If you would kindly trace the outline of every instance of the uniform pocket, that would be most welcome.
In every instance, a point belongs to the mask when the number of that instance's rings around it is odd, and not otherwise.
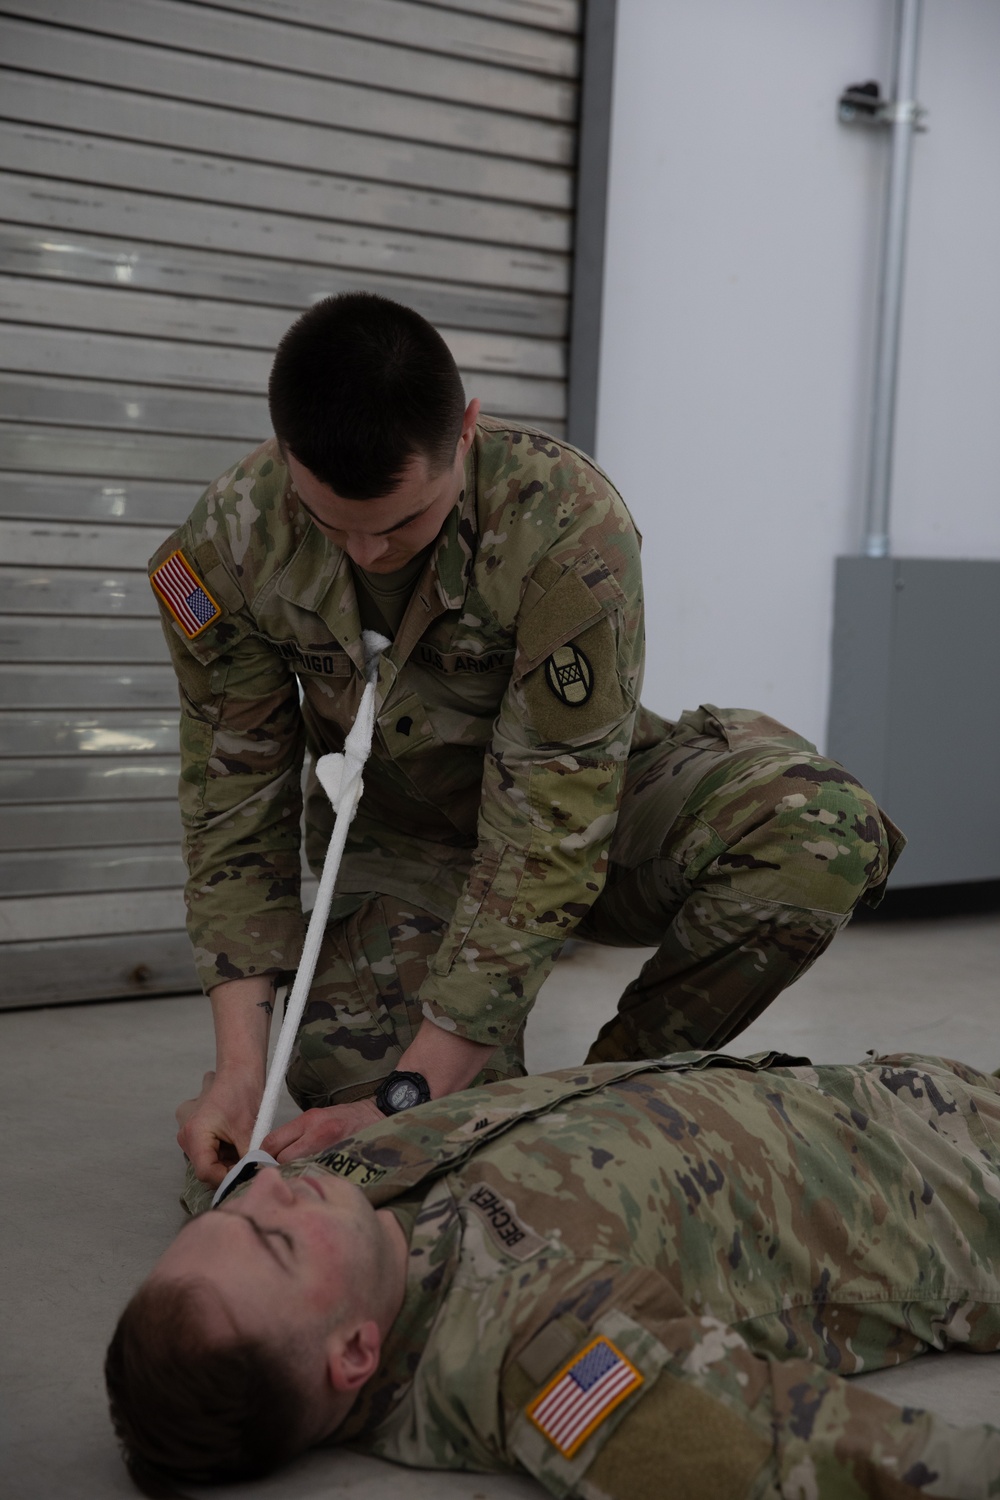
[[[432,724],[422,701],[417,695],[412,693],[400,699],[394,698],[391,706],[384,708],[377,720],[379,731],[394,761],[399,761],[432,747],[439,747],[443,744]]]

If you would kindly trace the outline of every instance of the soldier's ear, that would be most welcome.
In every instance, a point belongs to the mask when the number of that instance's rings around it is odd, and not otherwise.
[[[479,398],[473,398],[469,403],[464,414],[462,431],[459,442],[459,451],[463,459],[469,450],[475,437],[476,426],[480,410],[480,402]]]
[[[326,1349],[328,1379],[333,1389],[341,1394],[354,1396],[378,1368],[381,1340],[378,1325],[373,1319],[354,1323],[346,1321],[328,1335]]]

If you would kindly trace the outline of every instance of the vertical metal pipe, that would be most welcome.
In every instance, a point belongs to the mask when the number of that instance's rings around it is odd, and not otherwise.
[[[875,370],[864,555],[871,557],[889,556],[889,523],[899,344],[912,141],[916,116],[916,76],[921,0],[898,0],[893,98],[890,117],[891,153],[881,258]]]

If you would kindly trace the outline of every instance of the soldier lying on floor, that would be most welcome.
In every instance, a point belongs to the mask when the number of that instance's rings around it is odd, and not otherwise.
[[[414,1467],[528,1471],[556,1496],[737,1500],[741,1497],[983,1497],[1000,1492],[1000,1427],[954,1428],[931,1414],[896,1407],[844,1377],[956,1345],[982,1352],[1000,1349],[1000,1080],[954,1062],[899,1054],[851,1066],[816,1066],[774,1054],[751,1061],[693,1052],[650,1063],[604,1064],[499,1082],[430,1103],[363,1131],[320,1157],[262,1171],[218,1208],[186,1224],[123,1314],[106,1361],[113,1419],[139,1488],[164,1495],[164,1482],[256,1477],[314,1444],[343,1444]]]

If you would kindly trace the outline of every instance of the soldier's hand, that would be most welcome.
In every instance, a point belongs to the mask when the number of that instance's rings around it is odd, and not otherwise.
[[[374,1121],[385,1120],[372,1099],[345,1104],[308,1110],[271,1132],[262,1143],[262,1147],[282,1163],[318,1153]]]
[[[245,1082],[221,1079],[212,1071],[204,1075],[201,1091],[197,1097],[182,1102],[175,1111],[179,1127],[176,1140],[189,1159],[198,1179],[212,1187],[218,1186],[228,1169],[247,1150],[259,1102],[259,1090],[247,1087]]]

